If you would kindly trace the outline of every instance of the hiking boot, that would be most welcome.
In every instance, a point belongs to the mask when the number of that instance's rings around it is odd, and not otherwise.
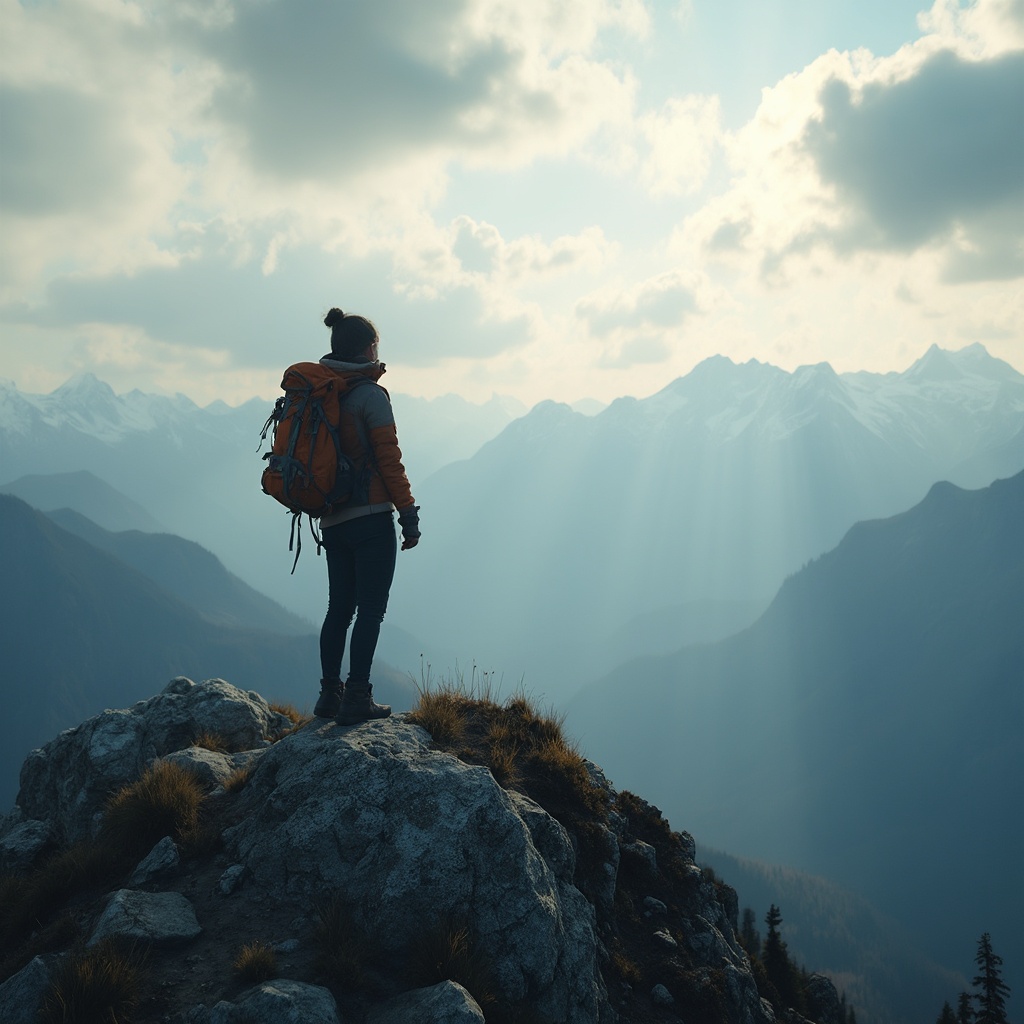
[[[321,718],[332,718],[337,715],[342,704],[344,689],[340,679],[322,679],[320,695],[314,709],[314,716]]]
[[[366,681],[349,679],[345,687],[340,709],[335,720],[338,725],[351,725],[366,721],[386,718],[391,715],[391,706],[376,704],[372,697],[372,685]]]

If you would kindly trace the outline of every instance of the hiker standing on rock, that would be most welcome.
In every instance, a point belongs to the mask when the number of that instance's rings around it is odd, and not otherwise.
[[[403,537],[402,551],[415,547],[420,537],[418,511],[402,461],[391,403],[387,391],[376,382],[386,370],[378,355],[379,335],[370,320],[332,308],[323,321],[331,331],[331,352],[319,360],[320,365],[334,372],[345,381],[345,397],[341,404],[339,429],[341,448],[363,472],[364,485],[345,506],[320,518],[329,578],[329,604],[320,634],[321,692],[313,714],[346,725],[389,716],[392,708],[373,702],[370,671],[396,565],[397,546],[393,516],[396,509]],[[347,633],[353,619],[348,680],[343,684],[339,677]]]

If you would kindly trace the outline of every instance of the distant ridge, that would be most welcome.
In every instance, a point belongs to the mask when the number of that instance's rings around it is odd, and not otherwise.
[[[71,508],[48,511],[49,518],[62,528],[125,562],[198,611],[212,623],[238,628],[267,630],[291,635],[311,635],[317,630],[313,623],[296,616],[230,574],[216,556],[195,543],[167,533],[146,533],[136,530],[117,532],[105,530]]]
[[[45,512],[66,508],[72,508],[105,530],[116,532],[136,530],[148,533],[167,533],[166,528],[144,508],[89,471],[81,470],[75,472],[25,475],[0,487],[0,494],[10,494]]]
[[[838,543],[855,522],[895,515],[922,500],[936,480],[948,479],[961,486],[983,486],[1024,469],[1024,376],[977,345],[956,353],[934,348],[904,372],[838,374],[827,363],[786,370],[753,360],[738,365],[722,355],[710,358],[648,398],[620,397],[595,416],[583,416],[564,404],[542,401],[468,460],[445,467],[416,490],[431,532],[392,601],[392,612],[414,632],[496,663],[561,701],[577,686],[631,657],[681,646],[680,636],[705,641],[722,636],[717,619],[699,607],[766,606],[787,577]],[[436,601],[438,579],[478,580],[475,586],[453,587],[446,601]],[[622,624],[639,619],[661,631],[637,630],[634,644]]]

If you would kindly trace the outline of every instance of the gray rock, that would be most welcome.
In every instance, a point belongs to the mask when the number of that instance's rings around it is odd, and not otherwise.
[[[53,969],[60,957],[52,955],[37,956],[20,971],[0,984],[0,1020],[7,1024],[35,1024],[37,1013],[44,997],[49,991],[53,974]]]
[[[231,755],[201,747],[191,746],[164,756],[163,760],[177,764],[194,774],[206,791],[222,784],[235,770]]]
[[[652,845],[640,840],[629,843],[625,843],[621,847],[622,852],[632,855],[640,859],[652,874],[656,874],[658,870],[656,850]]]
[[[441,915],[466,920],[480,952],[493,966],[498,994],[510,1006],[527,1004],[534,1012],[568,1024],[595,1024],[610,1013],[600,973],[594,911],[576,887],[559,875],[570,861],[569,838],[560,826],[539,822],[540,808],[515,799],[495,783],[489,771],[432,749],[429,734],[397,717],[344,730],[328,723],[311,726],[289,736],[262,756],[259,770],[240,795],[241,823],[224,833],[228,851],[249,869],[254,887],[317,902],[342,884],[357,913],[373,923],[386,952],[399,953]],[[542,855],[532,838],[541,835]],[[520,815],[524,808],[534,828]]]
[[[236,891],[244,879],[246,868],[244,864],[235,864],[228,867],[222,874],[218,882],[218,891],[223,895],[229,895]]]
[[[186,1024],[342,1024],[334,997],[323,987],[285,979],[279,979],[263,983],[247,991],[234,1003],[222,1001],[211,1008],[195,1007],[184,1018]]]
[[[149,854],[143,859],[135,869],[129,880],[129,885],[136,886],[146,884],[156,879],[167,877],[176,871],[180,863],[180,858],[178,849],[171,836],[166,836],[156,844]]]
[[[658,1006],[667,1007],[675,1004],[675,999],[664,985],[660,984],[656,984],[652,989],[650,995],[653,1003]]]
[[[89,834],[96,817],[111,792],[138,778],[151,760],[191,747],[195,737],[204,730],[220,735],[233,750],[264,748],[266,737],[278,737],[292,727],[287,718],[277,713],[257,694],[243,692],[223,680],[211,679],[197,685],[180,677],[170,682],[163,692],[126,710],[109,710],[61,734],[45,746],[31,752],[22,766],[17,804],[27,818],[59,823],[65,838],[73,841]]]
[[[642,906],[645,916],[665,916],[667,913],[667,906],[662,901],[650,896],[644,898]]]
[[[99,920],[88,943],[89,947],[108,937],[121,937],[149,942],[159,946],[173,945],[189,941],[197,937],[201,932],[193,907],[185,897],[177,893],[149,893],[123,889],[115,893]]]
[[[433,986],[409,991],[391,999],[370,1010],[365,1024],[485,1024],[484,1015],[475,999],[465,988],[456,982],[449,980]]]
[[[826,976],[819,974],[812,974],[808,980],[805,989],[807,1000],[807,1008],[811,1018],[818,1024],[844,1024],[840,997],[832,981]]]
[[[527,796],[511,790],[508,794],[517,812],[528,828],[535,847],[558,878],[571,883],[575,870],[575,852],[568,834],[564,827]]]
[[[55,838],[53,829],[50,822],[28,819],[13,825],[0,839],[0,872],[21,872],[30,868],[42,852],[52,845]]]
[[[674,950],[678,947],[678,943],[667,929],[661,929],[653,933],[653,938],[663,947],[670,950]]]

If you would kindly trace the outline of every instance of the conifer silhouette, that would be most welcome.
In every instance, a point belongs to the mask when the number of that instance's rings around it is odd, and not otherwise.
[[[976,1024],[1008,1024],[1005,1007],[1005,1000],[1011,990],[1001,979],[1002,958],[993,951],[990,934],[986,932],[980,938],[975,959],[979,972],[972,982],[976,989],[975,999],[978,1004],[978,1012],[975,1018]]]

